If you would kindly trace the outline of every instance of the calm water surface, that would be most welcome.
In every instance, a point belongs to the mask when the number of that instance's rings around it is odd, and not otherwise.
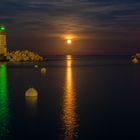
[[[131,136],[134,139],[140,139],[140,65],[133,65],[129,62],[130,56],[68,56],[49,56],[45,62],[37,63],[32,63],[0,64],[0,140],[29,140],[33,139],[50,140],[91,140],[111,138],[113,139],[126,139]],[[25,92],[32,87],[38,91],[38,97],[25,97]],[[44,73],[40,72],[41,67],[46,67],[48,72]],[[33,67],[38,64],[38,68]]]

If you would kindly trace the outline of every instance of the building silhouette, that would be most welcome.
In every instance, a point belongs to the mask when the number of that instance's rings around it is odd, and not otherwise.
[[[6,54],[7,50],[6,36],[6,30],[5,26],[0,26],[0,55],[2,55]]]

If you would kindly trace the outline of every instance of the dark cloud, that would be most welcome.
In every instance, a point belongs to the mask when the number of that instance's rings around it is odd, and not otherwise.
[[[140,0],[113,0],[115,1],[107,0],[58,0],[1,0],[0,9],[0,23],[7,25],[10,36],[20,37],[39,37],[58,38],[64,34],[74,34],[78,36],[82,39],[115,39],[113,38],[120,39],[124,39],[127,45],[127,40],[133,39],[138,40],[140,35]]]

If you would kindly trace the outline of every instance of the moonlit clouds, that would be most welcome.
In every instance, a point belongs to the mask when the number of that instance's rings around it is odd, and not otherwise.
[[[91,31],[93,34],[96,32],[103,30],[118,30],[118,25],[125,28],[126,24],[129,29],[128,25],[132,26],[140,23],[140,18],[139,20],[140,13],[139,6],[140,8],[140,3],[138,2],[123,2],[125,3],[121,2],[99,1],[101,2],[93,1],[86,1],[68,0],[56,1],[58,0],[37,1],[27,0],[29,1],[23,0],[11,0],[7,1],[3,0],[3,1],[0,6],[0,21],[7,24],[11,27],[13,26],[8,24],[13,23],[16,25],[22,26],[22,29],[17,29],[15,30],[29,29],[31,28],[39,30],[44,30],[44,26],[49,27],[47,30],[50,30],[48,34],[58,34],[62,32],[71,32],[86,35],[88,36],[88,32],[89,30],[91,36]]]
[[[77,35],[82,39],[109,39],[113,38],[122,39],[138,39],[140,35],[140,2],[137,0],[123,0],[121,1],[115,0],[114,1],[108,0],[58,0],[18,0],[1,0],[0,9],[0,23],[7,24],[9,33],[13,36],[17,36],[17,34],[21,36],[33,36],[37,37],[37,36],[41,37],[58,38],[64,34],[73,34]]]

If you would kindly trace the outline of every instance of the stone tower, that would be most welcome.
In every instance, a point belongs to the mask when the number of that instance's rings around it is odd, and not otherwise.
[[[6,28],[4,26],[0,26],[0,55],[2,55],[6,54],[7,50],[6,36]]]

